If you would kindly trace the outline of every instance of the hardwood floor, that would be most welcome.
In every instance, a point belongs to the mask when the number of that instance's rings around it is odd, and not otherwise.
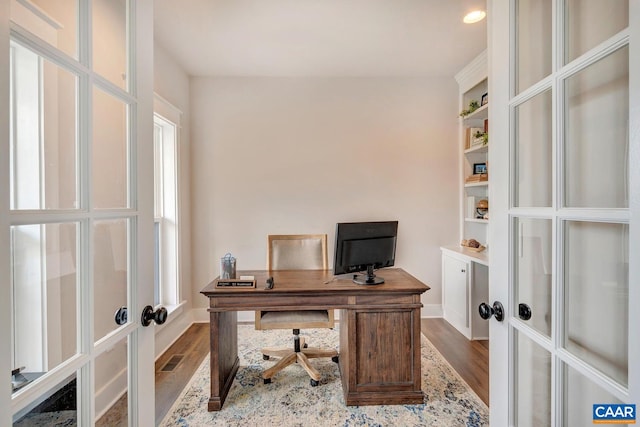
[[[155,369],[156,381],[156,423],[159,424],[209,351],[209,323],[195,323],[156,361]],[[442,319],[421,319],[421,330],[425,335],[452,366],[487,405],[489,396],[488,341],[469,341],[454,328]],[[167,372],[162,370],[173,356],[182,357],[173,370]]]
[[[423,333],[449,363],[476,393],[485,404],[489,405],[489,340],[470,341],[462,334],[442,318],[421,319],[421,329]]]
[[[155,375],[156,409],[155,413],[156,425],[160,423],[205,357],[209,352],[209,323],[195,323],[173,344],[167,350],[155,363]],[[172,371],[162,371],[170,360],[173,356],[182,357]]]

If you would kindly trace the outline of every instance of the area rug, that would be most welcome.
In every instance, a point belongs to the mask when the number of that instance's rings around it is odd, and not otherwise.
[[[424,404],[410,405],[345,406],[338,365],[329,359],[315,359],[311,362],[321,372],[322,378],[318,387],[310,387],[309,378],[301,366],[291,365],[276,375],[270,384],[263,384],[261,372],[274,364],[274,360],[263,362],[260,347],[287,346],[292,342],[291,333],[283,330],[257,331],[250,325],[239,325],[238,332],[240,367],[221,411],[208,413],[207,406],[210,393],[209,365],[210,359],[208,355],[160,424],[164,427],[173,426],[387,426],[488,426],[488,408],[460,377],[423,335],[421,341],[422,373],[422,389],[425,393]],[[338,348],[339,335],[337,330],[318,329],[302,331],[311,346]]]

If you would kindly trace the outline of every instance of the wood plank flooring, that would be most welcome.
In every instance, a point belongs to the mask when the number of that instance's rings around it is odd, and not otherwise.
[[[489,340],[470,341],[461,333],[442,318],[421,319],[421,329],[423,333],[456,371],[475,392],[485,404],[489,405]]]
[[[157,360],[155,365],[156,387],[156,423],[159,424],[209,351],[209,323],[195,323]],[[437,349],[484,402],[488,404],[489,389],[488,368],[488,341],[469,341],[454,328],[442,319],[421,319],[421,330]],[[184,356],[171,372],[161,371],[174,355]]]
[[[186,332],[159,357],[155,363],[156,419],[156,424],[160,423],[205,357],[209,352],[209,323],[195,323],[188,328]],[[162,370],[170,359],[176,355],[183,357],[173,370],[168,372]]]

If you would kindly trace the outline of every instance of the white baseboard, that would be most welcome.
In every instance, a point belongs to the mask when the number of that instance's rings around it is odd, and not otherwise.
[[[155,356],[156,360],[181,336],[186,332],[186,331],[194,322],[193,318],[194,310],[182,310],[172,321],[160,326],[155,327],[160,329],[156,332],[155,339]]]
[[[421,310],[421,318],[439,318],[443,317],[443,313],[442,306],[441,304],[425,304]]]
[[[208,312],[206,307],[202,308],[193,308],[191,311],[191,316],[194,323],[209,323],[210,319],[209,312]]]
[[[192,318],[194,323],[208,323],[210,319],[209,314],[206,308],[196,308],[191,310],[192,312]],[[238,322],[244,322],[242,323],[250,322],[254,322],[255,318],[254,311],[238,311]]]

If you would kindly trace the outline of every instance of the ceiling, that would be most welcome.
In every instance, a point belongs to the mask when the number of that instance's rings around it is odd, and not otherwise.
[[[462,23],[462,16],[476,5],[485,10],[485,0],[180,0],[154,0],[154,23],[155,39],[191,76],[452,76],[486,47],[486,20],[471,25]]]

